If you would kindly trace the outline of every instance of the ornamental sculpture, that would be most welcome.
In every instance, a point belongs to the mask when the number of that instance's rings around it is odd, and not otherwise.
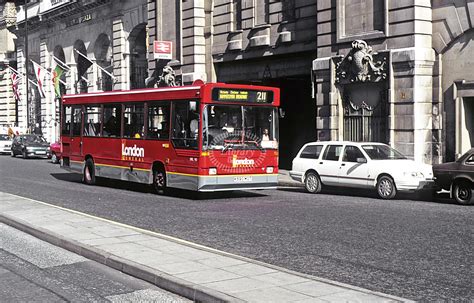
[[[341,56],[336,59],[336,83],[340,83],[373,82],[378,82],[387,79],[387,54],[372,54],[372,47],[368,46],[366,42],[362,40],[356,40],[352,42],[352,48],[346,57]]]

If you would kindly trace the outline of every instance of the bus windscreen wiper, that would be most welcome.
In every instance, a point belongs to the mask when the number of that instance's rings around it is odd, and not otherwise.
[[[230,143],[226,145],[222,148],[222,153],[226,152],[227,150],[233,148],[233,144],[231,143]]]

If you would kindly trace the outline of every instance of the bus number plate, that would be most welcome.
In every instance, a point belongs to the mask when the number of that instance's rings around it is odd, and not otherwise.
[[[239,177],[234,177],[234,182],[251,182],[252,180],[252,176],[237,176]]]

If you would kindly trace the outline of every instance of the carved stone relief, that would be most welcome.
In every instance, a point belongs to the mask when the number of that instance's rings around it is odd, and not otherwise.
[[[377,54],[372,52],[372,48],[363,40],[356,40],[352,42],[352,48],[348,54],[344,57],[342,56],[335,58],[336,68],[336,77],[335,82],[338,84],[365,82],[379,82],[385,80],[388,74],[387,63],[387,54]]]

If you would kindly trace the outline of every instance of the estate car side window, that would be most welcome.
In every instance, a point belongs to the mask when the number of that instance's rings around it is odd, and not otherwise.
[[[464,162],[468,165],[474,165],[474,155],[472,155]]]
[[[338,161],[342,150],[342,145],[328,145],[323,155],[323,160],[336,161]]]
[[[84,118],[84,126],[83,135],[86,136],[92,136],[90,137],[100,136],[101,111],[101,107],[97,105],[93,105],[95,106],[87,106],[85,107]]]
[[[143,138],[144,134],[144,104],[138,103],[140,104],[129,104],[125,105],[124,118],[124,132],[123,136],[126,138],[131,138],[138,139]]]
[[[150,103],[148,106],[148,124],[147,139],[156,139],[165,140],[169,139],[170,113],[170,102],[161,102],[159,103]]]
[[[305,149],[301,152],[300,157],[301,158],[314,159],[318,159],[320,155],[322,149],[322,145],[309,145],[304,148]]]
[[[122,114],[121,105],[115,104],[108,105],[104,105],[103,122],[103,137],[120,137],[121,127],[121,120]]]
[[[362,153],[358,147],[354,146],[346,146],[344,150],[343,158],[342,161],[347,162],[357,162],[357,159],[360,158],[365,158],[365,157]]]
[[[72,110],[72,136],[79,136],[81,135],[82,117],[82,108],[80,107],[73,107]]]
[[[71,106],[65,106],[63,111],[62,124],[62,129],[61,134],[63,135],[70,136],[71,128],[72,114],[72,110]]]

